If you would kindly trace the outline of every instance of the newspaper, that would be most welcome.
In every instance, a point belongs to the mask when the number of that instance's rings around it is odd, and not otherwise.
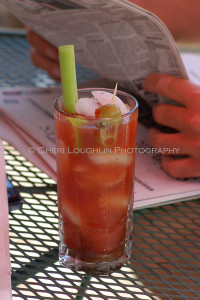
[[[60,95],[61,91],[58,86],[53,88],[8,88],[0,90],[0,136],[5,139],[13,145],[26,157],[38,167],[52,178],[56,180],[56,171],[55,154],[56,150],[55,135],[53,115],[53,101]],[[160,158],[160,153],[138,152],[136,157],[134,209],[137,209],[197,198],[200,196],[200,179],[177,180],[171,177],[161,169]],[[186,67],[191,80],[200,85],[200,55],[195,55],[183,54],[182,57],[187,62]],[[137,137],[137,148],[149,148],[147,135],[149,130],[139,123]]]
[[[0,0],[4,4],[9,8],[12,13],[29,27],[57,47],[66,44],[74,44],[76,51],[76,60],[85,67],[98,73],[100,76],[119,83],[120,87],[135,94],[148,101],[151,105],[156,102],[163,100],[156,95],[145,93],[142,86],[143,81],[146,76],[153,72],[160,72],[169,74],[183,78],[187,78],[187,74],[175,44],[171,35],[165,25],[155,16],[149,12],[125,0],[69,0],[71,1],[59,0],[54,1],[48,0]]]

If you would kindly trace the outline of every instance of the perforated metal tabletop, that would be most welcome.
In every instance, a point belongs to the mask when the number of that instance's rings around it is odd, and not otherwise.
[[[130,262],[119,271],[108,277],[89,277],[83,273],[73,272],[59,265],[58,260],[58,225],[56,199],[56,183],[29,162],[15,149],[4,141],[7,174],[15,186],[17,186],[25,200],[22,211],[17,210],[10,213],[10,250],[12,262],[12,276],[13,300],[30,299],[88,299],[92,300],[111,299],[200,299],[200,201],[196,200],[149,209],[134,212],[134,229],[132,254]],[[50,86],[56,84],[44,72],[35,68],[29,60],[29,48],[24,36],[2,34],[0,38],[0,87],[33,86]],[[96,75],[78,65],[78,81],[93,79]]]

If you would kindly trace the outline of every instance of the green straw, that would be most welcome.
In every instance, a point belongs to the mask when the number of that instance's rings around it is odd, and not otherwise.
[[[76,75],[75,58],[74,49],[74,45],[65,45],[58,48],[59,54],[60,69],[61,75],[61,80],[63,99],[63,104],[66,111],[70,113],[75,113],[75,104],[78,99],[77,84]]]

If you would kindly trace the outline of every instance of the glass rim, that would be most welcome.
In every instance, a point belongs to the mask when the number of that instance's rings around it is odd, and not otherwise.
[[[74,113],[69,113],[63,110],[58,106],[58,102],[62,95],[58,96],[54,102],[54,106],[56,110],[64,116],[74,118],[78,118],[84,120],[94,121],[107,120],[116,120],[121,118],[125,119],[124,118],[128,117],[134,113],[138,108],[138,102],[135,97],[128,93],[120,90],[117,90],[117,94],[115,95],[120,95],[120,94],[127,97],[127,96],[134,101],[135,104],[133,108],[128,112],[119,117],[113,118],[102,118],[88,117],[80,115],[72,114]],[[79,91],[77,92],[85,91],[89,91],[87,92],[94,91],[102,91],[113,92],[114,90],[115,89],[103,88],[82,88],[77,90]]]

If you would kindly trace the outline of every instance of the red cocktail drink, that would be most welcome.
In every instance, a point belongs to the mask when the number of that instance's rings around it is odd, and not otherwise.
[[[129,107],[129,112],[117,118],[98,118],[98,109],[95,117],[86,117],[68,113],[63,110],[62,97],[55,102],[55,116],[57,147],[57,173],[58,195],[59,225],[61,242],[60,247],[60,263],[75,270],[82,270],[94,274],[109,274],[122,266],[127,260],[130,253],[131,245],[132,215],[134,184],[135,150],[137,119],[137,103],[133,97],[123,92],[117,92],[118,97]],[[79,97],[92,97],[90,89],[79,90]],[[103,91],[114,92],[105,89]]]

